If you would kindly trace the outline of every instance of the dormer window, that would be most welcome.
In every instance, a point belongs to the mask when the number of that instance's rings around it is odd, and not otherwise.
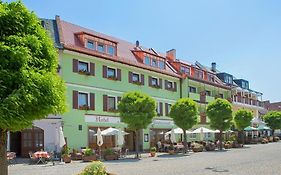
[[[105,52],[105,45],[104,44],[100,44],[99,42],[97,49],[99,52]]]
[[[95,50],[96,49],[95,44],[96,43],[90,40],[87,40],[86,48],[87,46],[87,48]]]
[[[181,66],[180,71],[181,73],[185,74],[190,75],[190,68],[189,67]]]
[[[157,60],[156,59],[152,59],[152,65],[153,67],[157,67],[158,63],[157,65]]]
[[[145,58],[144,62],[146,65],[150,65],[150,58],[147,56],[145,56]]]
[[[214,76],[212,74],[208,74],[208,81],[213,82],[214,82]]]
[[[195,77],[201,79],[205,78],[203,76],[203,71],[199,70],[195,70]]]
[[[115,48],[113,46],[109,46],[107,47],[108,51],[107,50],[108,54],[113,55],[115,55]]]
[[[165,62],[163,61],[159,61],[159,68],[161,69],[165,69]]]

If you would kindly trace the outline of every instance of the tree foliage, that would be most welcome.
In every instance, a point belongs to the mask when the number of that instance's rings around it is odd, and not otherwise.
[[[185,98],[181,98],[183,99],[179,99],[171,108],[170,114],[169,114],[171,118],[173,118],[174,121],[177,126],[185,130],[187,130],[193,127],[197,122],[198,113],[198,109],[196,103],[191,99]]]
[[[222,149],[222,133],[224,130],[228,130],[231,127],[233,118],[232,113],[232,107],[230,102],[224,99],[221,99],[219,98],[214,101],[208,104],[206,113],[210,120],[210,126],[211,128],[220,130],[219,137],[219,142],[220,140],[219,146],[221,151]]]
[[[128,128],[132,130],[144,129],[145,128],[152,122],[152,118],[157,115],[156,114],[155,108],[156,110],[156,103],[154,99],[147,95],[136,91],[134,92],[129,92],[123,95],[123,97],[118,105],[118,110],[120,113],[121,119],[123,122],[128,124]]]
[[[244,109],[240,109],[236,111],[234,115],[234,119],[235,125],[238,130],[243,131],[244,129],[245,128],[251,124],[251,121],[253,117],[253,113],[251,111]]]
[[[0,128],[3,130],[17,131],[25,128],[31,125],[33,120],[43,118],[50,114],[58,114],[65,111],[65,87],[63,82],[57,74],[58,56],[53,44],[46,31],[41,27],[39,19],[20,2],[4,3],[0,1],[0,51],[1,55],[0,68]]]
[[[281,127],[281,112],[276,111],[272,111],[268,113],[263,117],[264,119],[264,120],[269,127],[273,130],[280,129]]]
[[[156,103],[154,99],[147,95],[140,92],[134,91],[136,92],[129,92],[123,95],[123,97],[118,105],[118,110],[120,114],[121,120],[129,126],[127,127],[133,131],[134,131],[135,137],[136,158],[139,158],[138,149],[139,151],[139,140],[138,131],[147,127],[152,121],[153,117],[157,116],[156,115]]]
[[[209,104],[207,107],[207,116],[209,117],[210,121],[210,127],[214,129],[217,129],[223,131],[229,129],[231,126],[233,118],[232,113],[232,108],[231,103],[224,99],[221,99],[219,98],[214,101],[210,103]]]
[[[197,122],[198,113],[198,109],[196,103],[191,99],[187,98],[183,98],[181,99],[180,99],[171,107],[170,116],[174,120],[175,124],[183,130],[184,138],[184,151],[186,154],[187,150],[187,145],[186,130],[187,130],[193,127]]]

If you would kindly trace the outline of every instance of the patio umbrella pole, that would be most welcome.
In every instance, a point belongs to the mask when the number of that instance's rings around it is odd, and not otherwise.
[[[101,147],[99,145],[99,148],[100,160],[102,159],[101,151]]]

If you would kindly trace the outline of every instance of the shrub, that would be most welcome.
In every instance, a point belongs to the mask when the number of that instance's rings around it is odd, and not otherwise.
[[[92,149],[88,148],[87,148],[84,153],[85,156],[89,156],[93,155],[93,153]]]
[[[115,153],[113,149],[109,148],[105,150],[104,154],[105,156],[108,155],[114,155]]]
[[[156,147],[151,147],[150,150],[150,152],[156,152]]]
[[[94,162],[89,165],[79,174],[77,175],[107,175],[106,169],[103,163],[99,161],[95,161],[97,162]]]
[[[68,155],[69,155],[70,149],[69,147],[65,146],[64,146],[61,151],[61,155],[65,156]]]

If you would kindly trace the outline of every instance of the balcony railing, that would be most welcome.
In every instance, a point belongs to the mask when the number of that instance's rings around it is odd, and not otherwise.
[[[248,105],[260,107],[264,107],[264,102],[257,100],[253,100],[246,98],[233,97],[232,99],[233,101],[234,102]]]

